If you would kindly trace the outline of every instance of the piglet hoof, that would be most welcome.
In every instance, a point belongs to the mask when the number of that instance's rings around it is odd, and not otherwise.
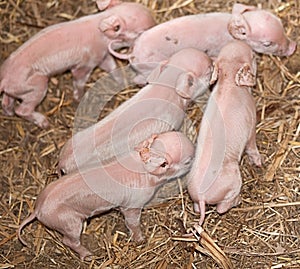
[[[251,147],[253,148],[248,148],[246,151],[248,156],[249,156],[250,163],[255,165],[259,167],[263,166],[262,165],[262,157],[260,153],[258,151],[256,147]]]
[[[138,245],[141,245],[145,243],[146,241],[144,237],[140,234],[132,234],[132,238],[134,242]]]
[[[33,121],[36,125],[43,129],[47,129],[49,127],[49,123],[46,117],[40,113],[36,112],[33,112],[31,117],[24,116],[26,117],[23,118],[30,120],[28,121]]]
[[[75,247],[77,248],[72,250],[74,250],[78,253],[82,262],[86,261],[88,262],[92,260],[93,258],[93,254],[88,250],[84,247],[80,245],[79,247]]]
[[[262,158],[260,154],[256,154],[256,155],[251,156],[250,160],[252,164],[254,164],[259,167],[261,167],[263,162],[262,159]]]
[[[81,261],[84,262],[90,262],[96,257],[90,252],[85,253],[87,254],[83,254],[83,256],[80,256]]]
[[[41,121],[36,122],[36,123],[40,128],[44,129],[48,129],[49,127],[49,123],[47,119],[45,118]]]
[[[74,100],[79,103],[83,97],[85,93],[83,90],[74,90],[73,95]]]

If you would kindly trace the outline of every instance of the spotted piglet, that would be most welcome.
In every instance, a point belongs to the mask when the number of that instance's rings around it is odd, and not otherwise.
[[[296,42],[289,39],[286,34],[279,18],[270,12],[251,6],[237,3],[233,5],[232,14],[219,12],[182,16],[157,25],[144,32],[135,40],[134,45],[129,54],[123,54],[116,52],[114,46],[120,42],[116,40],[112,41],[109,46],[110,52],[115,56],[121,59],[127,59],[138,74],[133,81],[144,85],[146,76],[147,77],[157,63],[168,58],[173,54],[182,49],[192,47],[205,52],[211,57],[216,57],[223,46],[235,39],[244,41],[251,46],[253,50],[260,53],[271,54],[281,56],[290,56],[296,49]]]

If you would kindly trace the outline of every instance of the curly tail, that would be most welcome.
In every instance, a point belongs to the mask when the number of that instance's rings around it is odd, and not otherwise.
[[[200,217],[199,224],[201,227],[203,223],[205,218],[206,205],[205,200],[200,200],[199,203],[200,213]]]
[[[35,219],[36,217],[36,212],[34,211],[31,215],[24,220],[19,227],[18,230],[17,234],[19,239],[22,243],[22,244],[26,246],[28,245],[26,241],[21,237],[21,232],[24,227],[25,226]]]
[[[129,44],[120,40],[112,40],[108,45],[108,49],[111,54],[115,57],[122,60],[129,60],[131,58],[131,54],[125,54],[116,52],[114,49],[117,49],[128,47],[130,46]],[[114,44],[114,48],[113,47]]]

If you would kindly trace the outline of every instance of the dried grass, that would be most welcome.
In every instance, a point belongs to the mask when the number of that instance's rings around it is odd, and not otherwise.
[[[0,211],[0,268],[186,268],[221,268],[222,265],[205,246],[205,242],[201,245],[194,239],[180,240],[182,234],[198,220],[199,216],[193,212],[192,203],[186,191],[161,203],[145,208],[142,215],[142,228],[147,240],[145,244],[137,246],[130,241],[121,214],[115,211],[90,220],[83,233],[83,243],[97,255],[96,259],[89,263],[81,263],[76,255],[60,243],[60,234],[44,228],[37,220],[25,228],[24,238],[30,243],[31,249],[21,245],[16,236],[17,227],[33,208],[36,197],[44,186],[57,178],[56,169],[58,154],[65,141],[72,134],[73,122],[77,104],[73,101],[70,73],[50,79],[48,96],[38,109],[49,116],[51,123],[50,130],[42,130],[32,124],[17,117],[7,117],[0,113],[1,132],[0,137],[1,190]],[[242,204],[221,216],[216,213],[213,207],[209,207],[204,227],[207,236],[213,238],[209,245],[215,242],[234,268],[300,268],[300,189],[300,145],[299,134],[300,58],[299,49],[297,53],[289,58],[280,58],[261,55],[258,64],[259,69],[256,87],[254,93],[257,105],[257,143],[260,151],[264,158],[264,167],[260,169],[251,166],[245,156],[242,161],[241,168],[244,182],[242,189]],[[95,5],[88,1],[52,1],[46,3],[34,0],[26,1],[9,0],[0,2],[0,28],[1,54],[0,64],[13,51],[41,28],[56,23],[92,13],[96,11]],[[229,11],[234,1],[208,0],[193,1],[189,0],[139,0],[144,4],[152,8],[158,23],[179,16],[201,12],[222,11]],[[281,1],[277,0],[259,1],[240,1],[247,4],[260,5],[277,13],[282,19],[290,37],[299,42],[300,8],[298,0]],[[195,139],[202,113],[198,103],[189,108],[188,118],[193,122],[193,126],[184,126],[191,138]],[[120,94],[105,109],[106,114],[131,96],[134,89]],[[87,86],[91,87],[102,73],[96,69]]]

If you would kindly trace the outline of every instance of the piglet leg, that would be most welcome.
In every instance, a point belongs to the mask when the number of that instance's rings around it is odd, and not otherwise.
[[[140,243],[144,240],[140,226],[140,221],[141,209],[139,208],[122,208],[120,209],[125,218],[125,223],[127,227],[130,231],[132,235],[133,240],[138,243]]]
[[[63,241],[63,243],[67,246],[68,246],[76,252],[78,253],[82,261],[86,259],[87,257],[92,255],[92,253],[85,248],[85,247],[81,245],[80,241],[76,239],[69,236],[64,236]]]
[[[221,214],[225,213],[226,212],[233,207],[234,207],[240,204],[241,202],[241,198],[239,194],[234,200],[228,201],[224,201],[220,203],[218,203],[216,208],[218,213]]]
[[[117,65],[113,57],[109,53],[102,62],[100,66],[99,67],[103,70],[110,74],[115,81],[121,84],[123,81],[123,75],[122,71],[117,68]]]
[[[28,89],[24,89],[23,94],[19,94],[17,97],[21,99],[22,101],[19,106],[15,110],[16,114],[21,117],[35,123],[37,125],[42,128],[47,128],[49,124],[46,117],[40,113],[35,111],[36,106],[41,103],[45,96],[47,89],[48,78],[46,76],[35,74],[27,80],[27,84],[24,86]]]
[[[75,252],[79,254],[79,255],[82,261],[83,260],[87,257],[92,255],[92,253],[83,246],[81,244],[80,239],[82,228],[82,219],[76,216],[71,216],[62,212],[64,213],[60,215],[58,211],[58,216],[61,224],[60,226],[57,230],[63,234],[63,238],[62,242],[67,246],[74,250]]]
[[[73,77],[73,88],[74,90],[73,95],[75,100],[79,102],[82,97],[84,94],[84,88],[87,81],[93,69],[85,66],[83,67],[78,67],[74,68],[71,70]]]
[[[249,157],[251,162],[260,167],[262,165],[262,161],[261,156],[258,150],[256,143],[256,134],[254,129],[250,137],[246,146],[246,152]]]

